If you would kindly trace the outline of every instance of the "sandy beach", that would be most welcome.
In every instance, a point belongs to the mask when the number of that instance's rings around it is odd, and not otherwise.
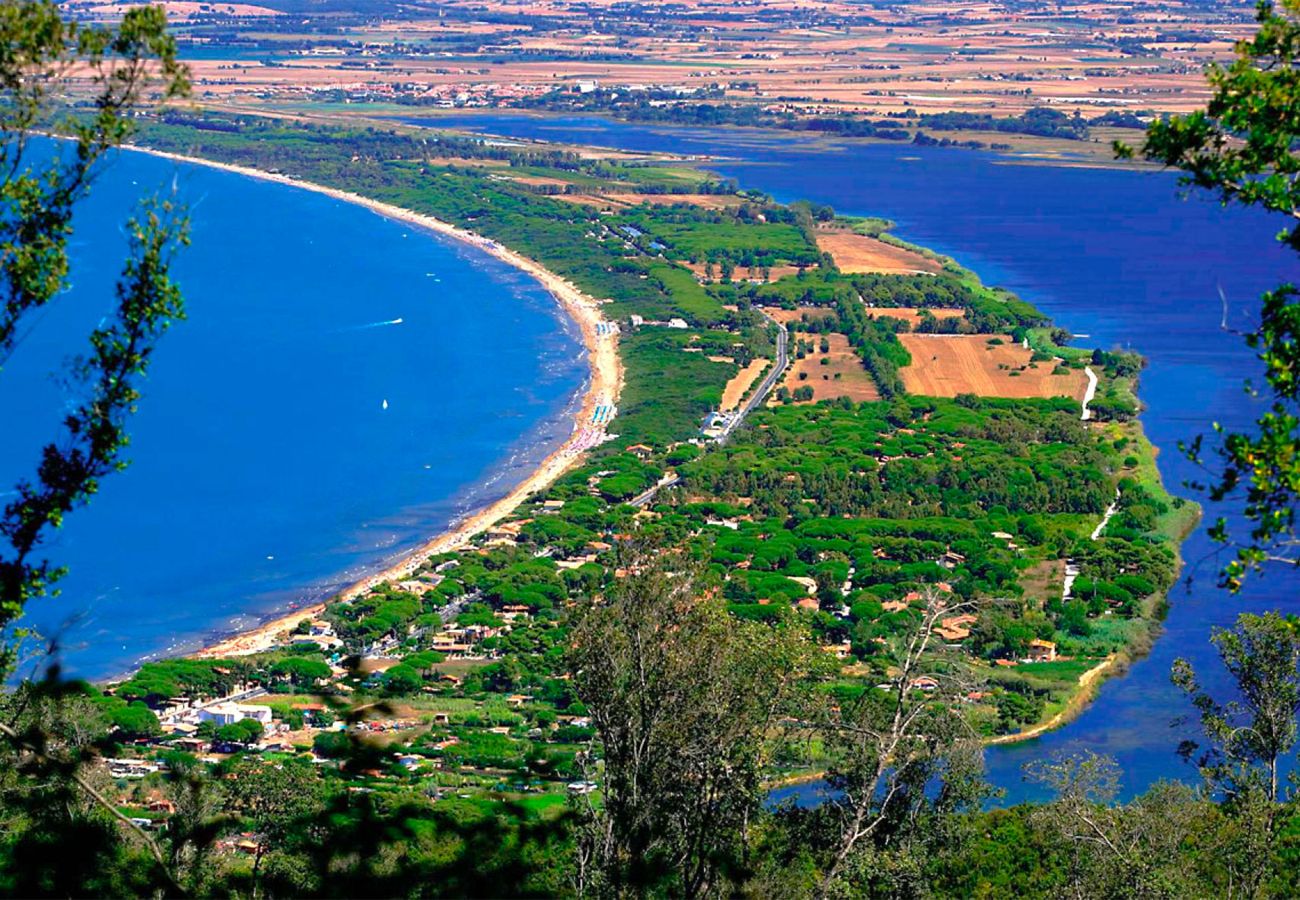
[[[622,372],[617,353],[617,335],[610,329],[599,335],[597,326],[605,322],[598,303],[570,283],[535,262],[488,239],[435,218],[344,191],[254,169],[138,147],[128,147],[132,151],[213,168],[318,193],[367,208],[383,216],[442,234],[470,244],[529,274],[546,287],[569,316],[579,325],[587,351],[590,375],[582,402],[575,416],[573,434],[506,496],[455,524],[382,571],[362,579],[329,598],[331,602],[356,598],[382,582],[400,579],[413,573],[429,556],[462,547],[476,535],[512,514],[529,496],[549,486],[580,458],[583,426],[591,421],[596,405],[616,403],[622,387]],[[237,656],[260,652],[275,646],[300,620],[317,616],[326,608],[323,602],[293,610],[251,629],[209,645],[191,655],[199,657]]]

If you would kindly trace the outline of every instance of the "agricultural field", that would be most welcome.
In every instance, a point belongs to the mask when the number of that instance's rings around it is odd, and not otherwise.
[[[908,392],[926,396],[953,397],[964,394],[991,397],[1024,398],[1071,397],[1082,401],[1087,382],[1083,370],[1058,366],[1051,358],[1033,362],[1034,352],[1015,343],[1011,336],[902,334],[899,339],[912,357],[912,364],[901,369],[903,382]]]
[[[839,0],[731,5],[696,0],[681,4],[600,4],[555,0],[519,5],[509,0],[418,0],[395,7],[358,0],[339,0],[304,17],[298,0],[273,0],[257,4],[203,4],[165,0],[194,76],[196,103],[211,109],[242,110],[352,122],[437,115],[440,110],[521,109],[540,113],[597,112],[652,122],[795,126],[816,118],[831,124],[814,131],[896,140],[929,139],[1007,149],[1037,157],[1085,156],[1108,160],[1110,139],[1159,112],[1185,112],[1205,104],[1204,65],[1225,60],[1252,28],[1253,4],[1245,0],[1083,4],[1047,0],[1004,8],[978,1],[861,5]],[[66,7],[91,22],[119,17],[121,4],[74,0]],[[658,187],[670,186],[677,173],[665,169],[652,174]]]
[[[826,673],[814,694],[831,702],[895,678],[894,647],[931,612],[959,602],[973,611],[944,626],[947,649],[989,676],[984,690],[961,709],[974,733],[990,739],[1031,728],[1067,707],[1097,660],[1128,652],[1153,628],[1153,609],[1176,578],[1176,540],[1194,508],[1165,493],[1131,401],[1141,361],[1131,353],[1054,347],[1051,325],[1038,309],[967,274],[845,273],[825,264],[773,279],[766,262],[816,257],[811,210],[753,198],[725,209],[642,204],[611,215],[552,196],[552,184],[525,184],[492,174],[554,179],[576,192],[656,182],[651,172],[558,150],[463,140],[439,151],[451,162],[436,178],[421,170],[416,139],[400,131],[285,125],[258,117],[226,116],[195,129],[159,121],[141,125],[148,145],[268,169],[437,216],[530,256],[595,299],[617,333],[623,385],[606,439],[584,446],[565,471],[459,548],[414,560],[410,571],[332,599],[309,618],[272,627],[267,649],[234,661],[225,657],[151,662],[129,679],[90,696],[135,759],[148,763],[181,748],[217,753],[213,766],[250,779],[263,758],[290,760],[334,798],[390,797],[419,805],[421,820],[478,804],[517,804],[526,819],[557,814],[570,800],[599,790],[602,744],[570,654],[581,619],[641,577],[648,554],[682,554],[699,566],[699,585],[728,629],[790,628]],[[790,367],[773,404],[756,409],[721,442],[705,427],[711,412],[737,404],[775,357],[773,318],[790,328]],[[261,692],[243,721],[189,726],[169,710],[173,698],[229,698],[248,683]],[[816,772],[825,762],[812,750],[767,764],[757,775],[768,782]],[[1078,418],[1085,358],[1101,378],[1093,424]],[[684,246],[715,271],[705,284],[678,262]],[[1089,537],[1119,490],[1123,500],[1098,541]],[[697,170],[691,194],[720,188],[715,176]],[[1075,597],[1060,590],[1067,559],[1073,566]],[[1071,358],[1064,374],[1054,374],[1057,355]],[[743,278],[756,267],[767,283]]]
[[[792,401],[796,403],[812,403],[843,398],[856,402],[874,401],[880,399],[880,391],[864,367],[861,357],[850,345],[846,336],[837,332],[820,335],[795,333],[790,336],[792,341],[805,340],[813,345],[813,349],[802,358],[794,360],[781,385],[792,393],[803,387],[811,388],[812,397]],[[829,348],[824,352],[819,348],[823,340]],[[770,404],[780,403],[775,394]]]
[[[817,242],[820,249],[831,254],[836,266],[841,272],[850,273],[912,274],[917,273],[937,274],[943,270],[941,264],[930,258],[872,237],[842,229],[818,229]]]
[[[766,312],[769,317],[787,326],[822,320],[833,320],[837,318],[834,308],[811,306],[800,306],[791,309],[778,307],[767,308]]]
[[[921,309],[900,307],[870,307],[867,311],[869,316],[905,321],[913,328],[924,319]],[[960,309],[943,308],[927,309],[930,316],[937,320],[952,319],[959,319],[964,315],[964,311]]]
[[[727,384],[723,392],[719,407],[723,411],[730,411],[736,409],[745,398],[749,390],[759,379],[767,367],[771,365],[771,360],[761,357],[757,357],[735,375]]]

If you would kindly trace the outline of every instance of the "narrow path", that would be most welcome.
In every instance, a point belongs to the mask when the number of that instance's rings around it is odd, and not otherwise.
[[[1089,408],[1089,403],[1094,399],[1098,384],[1098,378],[1090,366],[1086,366],[1084,370],[1088,380],[1088,384],[1082,404],[1081,420],[1086,421],[1091,420],[1093,413]]]
[[[1094,530],[1091,535],[1091,540],[1094,541],[1098,540],[1110,520],[1117,512],[1120,499],[1120,490],[1117,488],[1114,501],[1108,506],[1099,525]]]

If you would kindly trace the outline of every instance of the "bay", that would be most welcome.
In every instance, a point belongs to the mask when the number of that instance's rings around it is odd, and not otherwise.
[[[51,376],[112,308],[112,289],[127,248],[123,223],[140,195],[159,193],[189,205],[193,244],[176,255],[175,274],[186,296],[188,319],[175,325],[158,346],[137,413],[130,421],[129,469],[107,477],[91,505],[73,512],[43,553],[70,570],[58,597],[36,601],[24,622],[55,641],[65,672],[92,678],[122,673],[150,658],[197,647],[205,638],[248,627],[269,613],[317,600],[423,543],[465,513],[503,496],[570,434],[572,413],[586,379],[585,351],[576,328],[540,283],[480,250],[338,200],[296,188],[136,153],[121,153],[113,160],[76,219],[71,289],[35,317],[0,381],[0,493],[28,474],[77,392]]]

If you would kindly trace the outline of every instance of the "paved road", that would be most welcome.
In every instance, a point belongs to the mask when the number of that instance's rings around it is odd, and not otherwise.
[[[629,504],[638,507],[642,507],[649,503],[660,490],[674,486],[682,481],[679,476],[674,475],[669,479],[661,482],[652,487],[641,494],[628,501]]]
[[[748,414],[763,403],[783,375],[789,364],[788,353],[788,332],[785,326],[771,317],[759,307],[753,307],[777,327],[777,350],[775,363],[754,393],[740,408],[722,433],[716,438],[719,443],[725,442],[732,432],[743,423]]]
[[[759,308],[754,307],[777,327],[777,349],[775,365],[771,369],[760,384],[758,388],[740,408],[724,430],[715,440],[719,443],[723,443],[751,411],[762,404],[780,379],[789,365],[788,352],[788,332],[785,326],[773,319]],[[627,502],[636,507],[644,507],[662,490],[677,485],[682,480],[676,475],[654,486]]]

